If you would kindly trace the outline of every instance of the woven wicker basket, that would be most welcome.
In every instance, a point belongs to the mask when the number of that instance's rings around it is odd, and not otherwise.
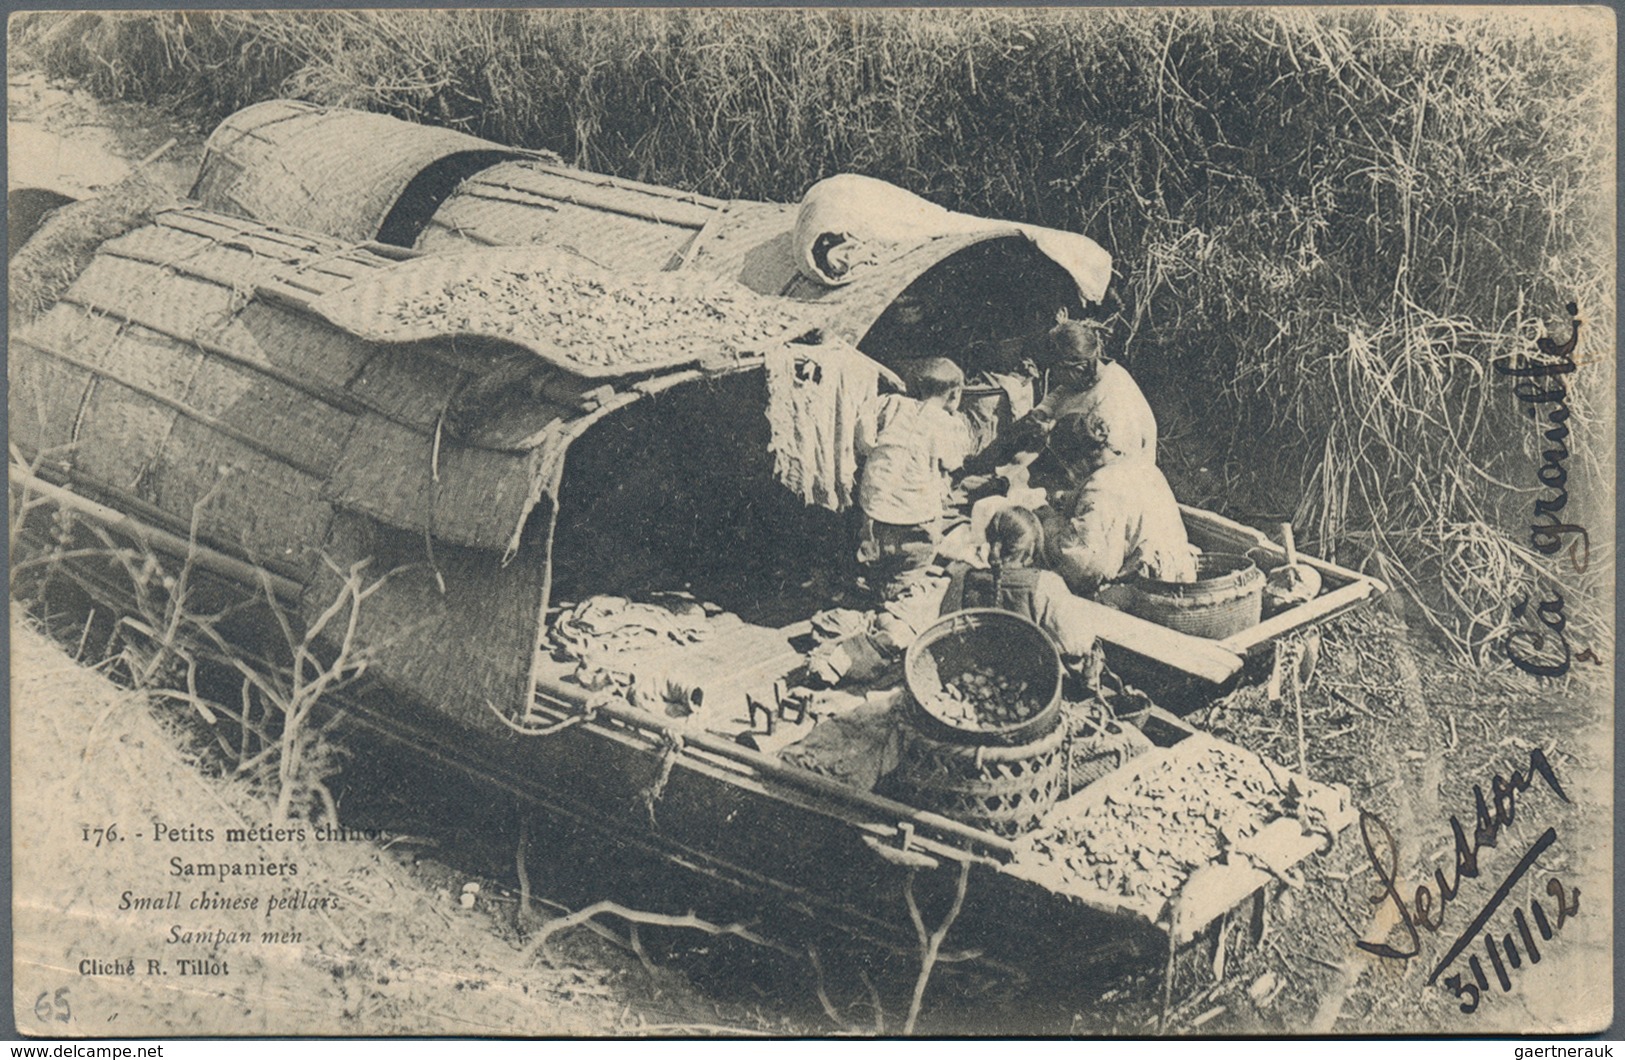
[[[1007,611],[983,608],[958,611],[945,616],[921,633],[905,654],[904,670],[913,725],[934,739],[970,745],[997,744],[1012,746],[1029,744],[1059,724],[1059,706],[1063,670],[1057,650],[1048,635],[1031,621]],[[972,730],[958,727],[932,712],[928,704],[940,693],[947,678],[977,666],[994,668],[1012,679],[1026,681],[1042,704],[1036,712],[1024,719],[1004,726]]]
[[[1062,785],[1065,730],[1058,726],[1037,741],[1017,746],[969,746],[939,741],[912,730],[905,730],[898,769],[889,777],[889,789],[899,800],[1009,838],[1034,829],[1055,804]]]
[[[1247,556],[1221,553],[1205,553],[1197,559],[1197,581],[1183,583],[1134,578],[1127,582],[1125,610],[1140,617],[1180,632],[1212,639],[1223,639],[1258,624],[1261,620],[1265,576]]]
[[[1129,760],[1151,749],[1152,745],[1139,728],[1116,719],[1104,705],[1097,703],[1068,704],[1063,711],[1063,730],[1069,734],[1066,743],[1067,755],[1063,769],[1063,797],[1067,797],[1121,767]]]

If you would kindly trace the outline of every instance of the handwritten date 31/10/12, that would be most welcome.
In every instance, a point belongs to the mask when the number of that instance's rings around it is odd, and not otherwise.
[[[1417,885],[1408,901],[1398,877],[1398,847],[1390,829],[1378,816],[1362,810],[1359,826],[1367,854],[1382,890],[1369,899],[1376,906],[1391,903],[1407,938],[1401,946],[1359,939],[1359,948],[1383,958],[1407,960],[1420,953],[1420,929],[1435,934],[1443,928],[1450,903],[1459,896],[1463,880],[1480,878],[1484,870],[1481,860],[1485,847],[1495,847],[1503,829],[1515,822],[1520,794],[1528,791],[1537,776],[1564,802],[1570,802],[1543,750],[1532,750],[1527,771],[1513,770],[1509,778],[1494,775],[1487,799],[1481,785],[1474,785],[1475,817],[1471,840],[1457,816],[1449,819],[1454,841],[1454,871],[1448,876],[1444,866],[1434,871],[1431,889],[1426,882]],[[1544,891],[1556,904],[1550,913],[1538,898],[1530,902],[1527,916],[1521,907],[1512,911],[1511,930],[1484,932],[1481,947],[1503,993],[1512,990],[1511,971],[1541,961],[1540,942],[1548,942],[1579,909],[1579,890],[1552,876]],[[1556,829],[1546,828],[1528,848],[1431,971],[1426,983],[1433,984],[1475,944],[1514,887],[1557,840]],[[1461,1012],[1472,1014],[1491,985],[1478,952],[1467,956],[1467,971],[1445,976],[1444,984],[1460,1001]]]

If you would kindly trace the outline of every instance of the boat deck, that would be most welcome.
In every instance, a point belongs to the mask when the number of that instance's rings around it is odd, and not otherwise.
[[[635,670],[644,688],[663,683],[662,696],[634,696],[637,707],[657,711],[668,720],[681,721],[684,727],[732,737],[751,730],[747,695],[769,696],[774,682],[787,677],[805,660],[805,649],[794,645],[812,631],[809,621],[778,628],[752,624],[728,612],[709,618],[705,638],[691,644],[673,644],[655,651],[638,653]],[[542,686],[579,685],[577,660],[559,658],[544,648],[537,662],[537,675]],[[699,691],[698,701],[675,694],[678,688]],[[583,686],[583,696],[592,692]]]

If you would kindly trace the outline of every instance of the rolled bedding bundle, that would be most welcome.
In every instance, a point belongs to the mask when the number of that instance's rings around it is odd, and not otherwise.
[[[1082,234],[954,212],[883,180],[856,174],[839,174],[815,183],[802,198],[793,234],[797,269],[807,278],[831,288],[851,283],[870,269],[893,260],[910,249],[941,237],[975,233],[1021,235],[1070,274],[1084,302],[1101,302],[1111,279],[1111,254]]]
[[[990,221],[957,215],[906,190],[876,178],[853,174],[839,174],[815,183],[803,197],[794,232],[798,268],[808,278],[831,287],[850,283],[865,267],[889,260],[906,248],[935,236],[989,228]]]

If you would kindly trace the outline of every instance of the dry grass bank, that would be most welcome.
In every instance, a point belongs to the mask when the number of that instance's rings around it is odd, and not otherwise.
[[[161,720],[145,695],[115,685],[96,670],[79,664],[14,611],[11,629],[15,1024],[25,1033],[54,1037],[319,1034],[358,1035],[452,1034],[510,1036],[671,1033],[718,1021],[713,1009],[671,974],[646,972],[587,936],[564,940],[568,966],[553,967],[525,954],[509,928],[513,904],[488,880],[469,909],[457,900],[458,879],[429,879],[411,868],[413,842],[315,842],[310,822],[291,822],[306,831],[306,841],[227,842],[226,828],[266,826],[270,807],[248,795],[246,785],[216,776],[185,748],[181,730]],[[229,881],[173,874],[172,857],[188,864],[297,864],[298,876]],[[261,898],[257,911],[201,911],[184,908],[201,892]],[[172,932],[249,932],[253,941],[210,944],[167,942]],[[120,908],[123,895],[164,898],[173,890],[182,896],[179,911]],[[133,959],[135,975],[81,975],[81,962]],[[299,891],[327,908],[265,911],[269,899]],[[228,975],[181,975],[177,959],[224,961]],[[123,838],[99,845],[83,831],[113,824]],[[194,839],[154,840],[157,825]],[[147,975],[147,959],[160,960],[164,974]],[[263,942],[266,929],[289,941]]]

